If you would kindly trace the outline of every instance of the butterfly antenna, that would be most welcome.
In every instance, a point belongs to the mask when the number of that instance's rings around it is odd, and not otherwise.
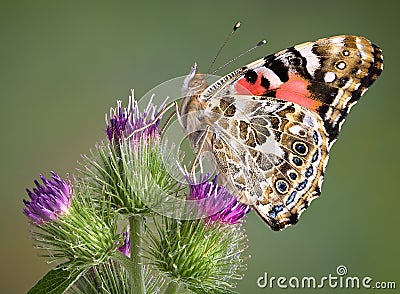
[[[256,45],[244,52],[237,56],[233,59],[229,61],[212,72],[212,74],[214,74],[218,71],[224,68],[231,63],[235,61],[245,55],[249,53],[255,49],[266,44],[268,42],[265,40],[260,40]]]
[[[236,31],[240,26],[241,24],[239,20],[238,23],[237,21],[233,27],[232,31],[228,34],[224,42],[220,47],[218,51],[210,65],[209,69],[208,69],[207,73],[210,73],[211,69],[214,65],[216,61],[216,60],[220,54],[222,50],[228,42],[231,37]]]

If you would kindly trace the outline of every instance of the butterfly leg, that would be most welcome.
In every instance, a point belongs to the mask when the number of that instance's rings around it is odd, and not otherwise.
[[[200,157],[204,148],[208,135],[210,127],[208,126],[207,126],[201,137],[199,139],[199,144],[195,144],[198,146],[199,146],[196,153],[196,156],[193,162],[190,174],[190,176],[194,175],[197,165],[199,164],[201,165]]]
[[[179,121],[180,117],[179,110],[179,107],[176,101],[173,102],[173,103],[175,107],[175,111],[171,113],[171,114],[167,119],[167,120],[163,126],[160,131],[160,135],[162,135],[174,116],[176,115]],[[169,106],[166,107],[170,108]]]

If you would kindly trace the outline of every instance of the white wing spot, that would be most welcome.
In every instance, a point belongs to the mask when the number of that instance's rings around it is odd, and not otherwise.
[[[300,135],[300,131],[304,129],[302,127],[298,125],[295,125],[291,127],[287,130],[292,134],[300,136],[303,136],[301,135]],[[303,135],[304,137],[305,135],[305,134]]]
[[[336,78],[336,74],[333,72],[327,72],[324,77],[324,81],[328,83],[332,83]]]
[[[346,67],[346,63],[342,61],[341,61],[335,66],[339,69],[342,70]]]

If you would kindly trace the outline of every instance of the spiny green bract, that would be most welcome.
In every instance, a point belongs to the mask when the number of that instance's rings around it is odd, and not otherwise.
[[[242,273],[245,269],[244,260],[248,257],[242,257],[242,253],[246,248],[246,236],[241,224],[231,225],[220,223],[206,223],[205,219],[185,220],[179,220],[163,217],[161,221],[155,219],[154,226],[155,228],[149,233],[147,254],[151,264],[171,279],[183,284],[191,290],[197,293],[216,293],[221,292],[226,293],[236,286],[235,280],[242,279]]]

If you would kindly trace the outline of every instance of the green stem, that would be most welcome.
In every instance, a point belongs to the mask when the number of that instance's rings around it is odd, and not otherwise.
[[[131,260],[121,252],[118,249],[111,257],[112,259],[120,264],[127,270],[128,273],[132,278],[135,274],[134,267]]]
[[[132,268],[133,276],[132,275],[133,283],[133,293],[142,294],[146,293],[144,278],[144,265],[142,255],[142,242],[143,234],[144,220],[143,216],[139,215],[134,215],[129,217],[130,233],[130,251],[132,264]]]
[[[179,284],[177,282],[173,281],[171,281],[168,285],[164,293],[167,294],[172,294],[177,293],[179,286]]]

